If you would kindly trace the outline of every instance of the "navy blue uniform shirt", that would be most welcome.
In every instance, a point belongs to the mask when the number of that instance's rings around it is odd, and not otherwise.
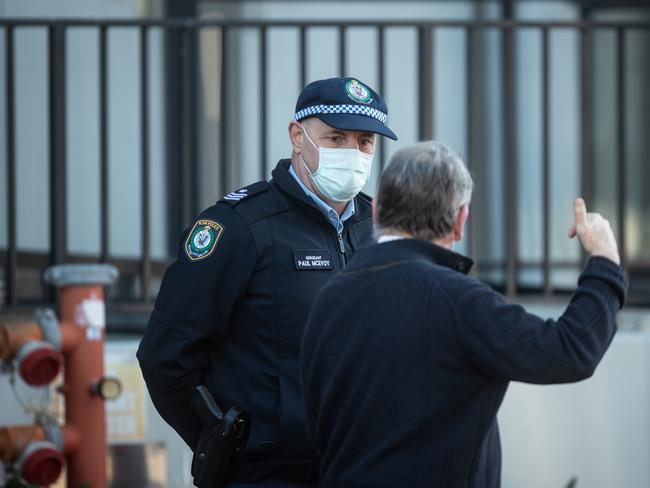
[[[500,486],[501,454],[496,415],[510,380],[544,384],[571,382],[590,377],[613,338],[616,328],[615,316],[626,296],[627,278],[621,267],[602,257],[591,257],[578,281],[578,288],[564,314],[557,321],[540,319],[518,306],[507,303],[501,295],[467,274],[472,261],[436,245],[408,238],[375,245],[359,251],[348,267],[321,290],[310,315],[303,342],[301,363],[305,398],[312,435],[321,456],[321,488],[467,487],[492,488]],[[333,309],[329,304],[340,303]]]
[[[193,386],[205,383],[223,410],[235,405],[248,411],[252,417],[252,428],[246,451],[233,468],[232,480],[251,481],[274,477],[309,481],[314,467],[315,450],[309,440],[299,374],[299,348],[309,309],[317,292],[346,262],[358,248],[372,242],[370,198],[362,194],[355,198],[355,214],[348,219],[340,236],[288,172],[290,160],[281,160],[274,170],[270,182],[262,181],[230,194],[202,213],[184,235],[177,259],[166,272],[154,309],[138,351],[141,369],[154,404],[161,415],[191,447],[195,446],[200,426],[188,403],[188,396]]]

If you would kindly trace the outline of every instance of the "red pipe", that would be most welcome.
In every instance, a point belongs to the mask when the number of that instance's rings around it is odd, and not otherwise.
[[[104,375],[104,291],[102,286],[84,285],[60,287],[60,317],[62,324],[62,348],[65,354],[65,387],[63,391],[65,398],[66,425],[76,428],[81,434],[78,440],[78,447],[67,456],[68,460],[67,475],[69,488],[79,488],[85,485],[94,488],[106,488],[107,478],[105,461],[107,453],[104,400],[99,396],[91,393],[92,388]],[[77,347],[69,347],[68,340],[72,343],[78,342]]]
[[[42,425],[16,425],[14,426],[4,426],[0,427],[0,461],[7,463],[12,463],[16,461],[24,449],[30,442],[47,440],[59,442],[49,437],[48,433]],[[80,433],[75,427],[66,425],[61,428],[54,427],[55,431],[60,432],[63,444],[58,446],[66,456],[79,449],[81,437]]]

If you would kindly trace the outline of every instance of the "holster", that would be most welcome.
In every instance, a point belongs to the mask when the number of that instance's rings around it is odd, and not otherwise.
[[[205,386],[199,385],[193,389],[190,399],[190,403],[196,414],[200,417],[202,426],[199,441],[193,457],[191,469],[194,485],[200,488],[221,488],[225,484],[232,458],[235,453],[244,449],[250,429],[250,415],[237,407],[231,407],[224,415]]]

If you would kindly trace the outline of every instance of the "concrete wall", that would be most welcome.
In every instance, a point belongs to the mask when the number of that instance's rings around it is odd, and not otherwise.
[[[539,386],[516,383],[511,384],[499,414],[503,453],[503,488],[532,488],[565,487],[572,478],[577,478],[579,488],[644,487],[650,486],[650,348],[649,316],[646,311],[643,318],[629,316],[628,325],[635,319],[644,325],[642,330],[619,332],[593,377],[579,384]],[[548,307],[539,307],[539,312],[547,316]],[[551,316],[560,314],[557,309]]]

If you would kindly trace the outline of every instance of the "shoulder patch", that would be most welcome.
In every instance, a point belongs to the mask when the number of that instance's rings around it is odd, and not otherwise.
[[[184,247],[185,253],[191,261],[198,261],[206,258],[212,255],[224,230],[224,226],[215,221],[206,219],[201,219],[196,221],[186,240]]]
[[[230,193],[223,197],[220,201],[225,202],[233,206],[245,199],[257,194],[261,193],[265,191],[269,188],[269,183],[265,181],[261,181],[252,184],[239,190]]]

